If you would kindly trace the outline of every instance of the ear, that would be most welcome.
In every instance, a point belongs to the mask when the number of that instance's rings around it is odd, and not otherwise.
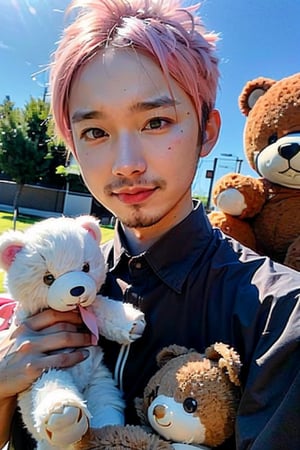
[[[202,144],[202,146],[200,152],[200,156],[203,157],[207,156],[211,151],[215,145],[217,141],[218,138],[221,125],[221,119],[219,111],[215,109],[213,109],[210,113],[208,120],[206,124],[206,128],[204,134],[204,138]]]
[[[179,356],[187,354],[193,350],[190,350],[185,347],[174,344],[167,347],[164,347],[158,354],[156,358],[159,369],[160,368],[167,364],[170,360]]]
[[[240,95],[238,100],[240,111],[246,116],[248,116],[250,112],[259,98],[265,94],[276,82],[275,80],[268,78],[264,77],[260,77],[246,83]]]
[[[0,266],[3,270],[8,271],[8,270],[14,261],[17,254],[24,248],[25,244],[20,240],[15,237],[13,232],[11,233],[9,232],[2,235],[0,241]]]
[[[101,240],[101,232],[99,224],[99,222],[95,217],[88,215],[84,215],[76,218],[76,220],[82,227],[88,231],[96,242],[98,244],[100,244]]]
[[[241,368],[241,363],[239,354],[232,348],[229,347],[229,345],[219,342],[211,346],[206,349],[205,353],[208,358],[212,360],[218,361],[218,364],[221,370],[226,371],[231,382],[237,386],[240,386],[239,376]]]

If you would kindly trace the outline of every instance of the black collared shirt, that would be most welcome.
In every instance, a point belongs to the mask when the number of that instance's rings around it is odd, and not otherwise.
[[[138,256],[130,256],[121,228],[118,223],[114,241],[103,246],[109,266],[109,272],[102,293],[116,299],[127,301],[139,307],[145,314],[147,324],[143,337],[131,345],[123,373],[122,385],[128,405],[127,420],[130,424],[136,422],[133,401],[135,397],[141,396],[148,379],[157,369],[155,357],[161,348],[174,343],[203,352],[206,347],[217,341],[222,341],[231,345],[239,352],[243,365],[241,377],[243,389],[243,395],[237,420],[237,449],[273,450],[287,448],[295,450],[300,448],[300,382],[299,378],[300,358],[299,336],[300,332],[299,306],[300,274],[254,253],[211,227],[202,206],[198,203],[190,215],[166,234],[147,251]],[[102,339],[101,343],[105,351],[105,361],[113,373],[120,346]]]
[[[143,389],[151,375],[157,370],[155,357],[161,348],[170,344],[178,344],[203,352],[206,347],[217,341],[222,341],[231,345],[239,352],[243,365],[241,377],[243,394],[236,423],[236,449],[241,450],[300,450],[300,348],[299,344],[300,326],[300,274],[292,270],[257,255],[211,227],[201,204],[197,203],[189,216],[166,234],[148,250],[139,256],[130,256],[121,227],[117,224],[114,241],[103,245],[109,268],[106,282],[101,292],[117,300],[130,302],[140,308],[145,314],[147,325],[142,338],[132,344],[124,367],[122,383],[127,404],[127,423],[133,423],[137,421],[133,404],[134,398],[142,395]],[[104,347],[106,364],[114,373],[120,348],[118,344],[101,338],[100,345]],[[235,446],[232,440],[220,448],[233,450]],[[22,437],[18,426],[14,433],[15,437]],[[21,444],[15,448],[25,450],[25,440]]]

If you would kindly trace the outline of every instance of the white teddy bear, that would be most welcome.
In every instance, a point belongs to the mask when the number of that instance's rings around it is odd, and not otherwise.
[[[133,342],[141,336],[145,325],[143,313],[132,306],[97,294],[106,277],[106,268],[103,254],[100,248],[101,232],[97,220],[91,216],[83,216],[76,218],[52,218],[41,221],[28,228],[25,232],[9,231],[0,235],[0,268],[5,269],[8,290],[17,303],[13,320],[18,324],[28,317],[49,307],[63,312],[77,308],[81,311],[83,320],[95,335],[96,345],[98,331],[108,339],[127,345]],[[24,423],[37,442],[37,450],[72,449],[74,442],[80,440],[89,427],[100,428],[106,425],[123,425],[124,402],[120,391],[117,387],[110,372],[103,363],[103,352],[100,346],[88,346],[89,357],[72,368],[47,370],[33,384],[31,388],[19,394],[18,401]]]

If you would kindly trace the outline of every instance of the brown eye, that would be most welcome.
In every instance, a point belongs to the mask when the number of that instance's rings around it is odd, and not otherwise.
[[[54,276],[50,273],[46,273],[48,274],[44,275],[43,280],[44,284],[48,285],[46,286],[51,286],[55,280]]]
[[[88,273],[90,271],[90,267],[89,263],[84,263],[83,268],[82,266],[82,271]]]

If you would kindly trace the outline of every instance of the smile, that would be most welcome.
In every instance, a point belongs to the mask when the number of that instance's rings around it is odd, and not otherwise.
[[[166,424],[161,423],[155,416],[155,421],[159,426],[163,428],[167,428],[171,426],[171,422],[169,422]]]
[[[145,190],[137,190],[130,192],[121,192],[117,194],[115,194],[121,202],[125,203],[126,204],[134,204],[142,202],[149,198],[155,191],[157,189],[149,189]]]

